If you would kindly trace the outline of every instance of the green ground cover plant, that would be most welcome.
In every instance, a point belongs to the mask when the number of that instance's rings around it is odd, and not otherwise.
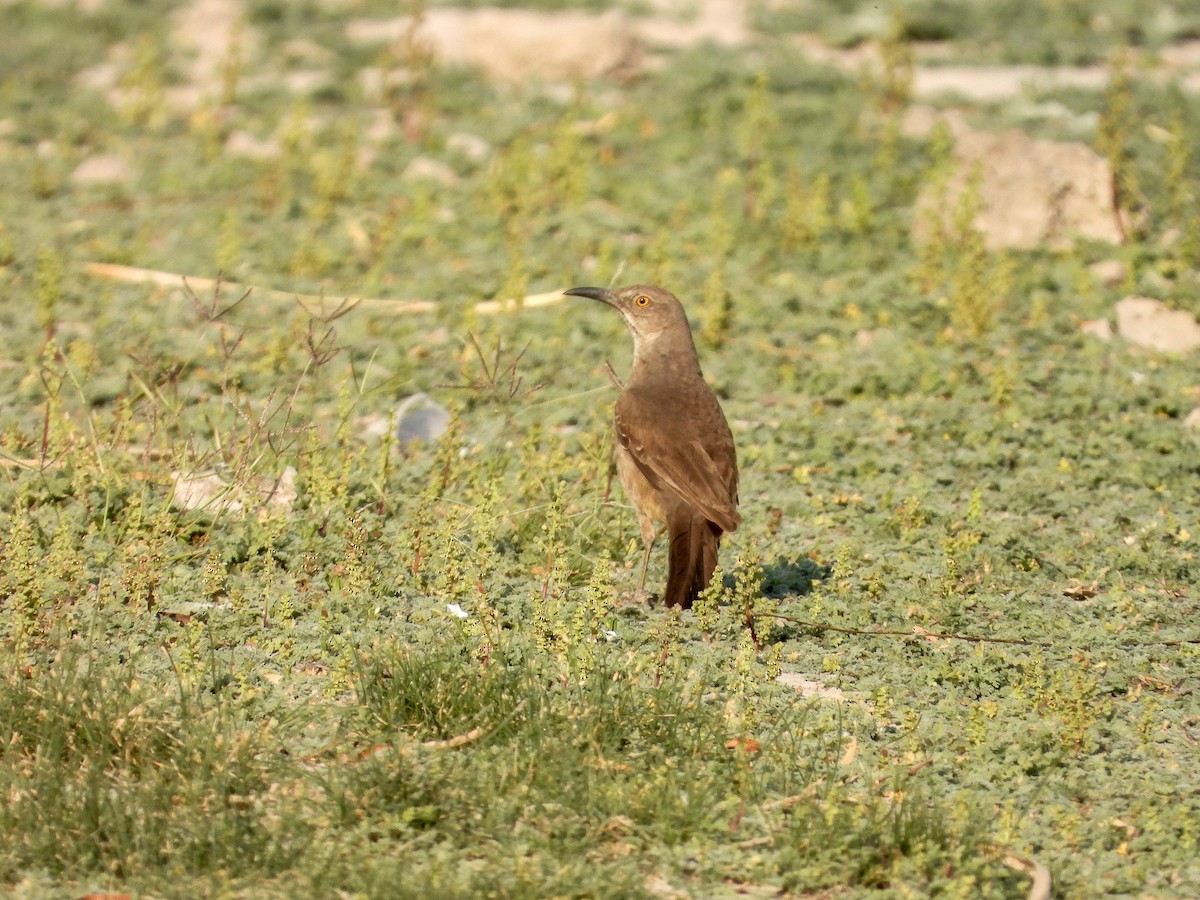
[[[347,41],[343,14],[316,4],[249,3],[263,46],[255,57],[231,47],[219,96],[184,114],[167,101],[186,76],[170,50],[168,3],[106,4],[80,29],[78,11],[27,2],[0,6],[0,882],[20,895],[479,897],[1025,896],[1033,860],[1050,870],[1059,896],[1194,896],[1199,889],[1200,436],[1182,423],[1200,398],[1196,361],[1098,341],[1079,328],[1137,289],[1196,313],[1195,112],[1172,87],[1117,77],[1105,95],[1064,94],[1064,103],[1103,111],[1096,145],[1117,165],[1139,225],[1125,246],[1007,254],[987,249],[964,211],[924,247],[909,237],[916,191],[944,175],[946,137],[902,138],[903,77],[870,84],[798,62],[783,44],[679,52],[652,74],[569,90],[493,85],[402,44],[382,53]],[[521,296],[612,279],[663,283],[684,299],[739,447],[744,525],[723,544],[723,574],[691,614],[629,603],[641,551],[632,512],[610,483],[606,358],[621,372],[629,346],[621,324],[580,302],[524,307]],[[416,390],[434,394],[455,416],[436,444],[401,446],[370,431]],[[300,98],[262,75],[302,36],[332,51],[334,78]],[[120,264],[329,297],[325,305],[196,281],[185,291],[94,278],[88,262]],[[70,75],[106,61],[117,44],[129,51],[116,106]],[[81,161],[103,152],[128,161],[132,179],[91,185],[72,177]],[[181,479],[213,473],[229,488],[200,506],[179,502]],[[394,94],[371,97],[358,74],[367,65],[409,70]],[[234,131],[278,139],[278,154],[246,159],[227,152]],[[1086,267],[1115,254],[1126,264],[1126,284],[1101,283]],[[424,313],[335,300],[346,296],[434,301]],[[453,178],[416,179],[405,171],[419,157],[447,162]],[[461,152],[464,133],[485,143],[486,159]],[[372,144],[380,110],[394,130]]]

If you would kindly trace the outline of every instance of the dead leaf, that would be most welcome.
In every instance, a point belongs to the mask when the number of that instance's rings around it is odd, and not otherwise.
[[[761,748],[758,742],[751,738],[731,738],[725,742],[725,748],[729,750],[739,749],[743,752],[748,753],[755,753],[760,752]]]
[[[839,765],[845,766],[849,766],[856,758],[858,750],[858,743],[856,738],[852,738],[848,744],[839,761]]]
[[[1063,596],[1079,601],[1091,598],[1097,595],[1097,582],[1087,585],[1083,585],[1079,584],[1066,587],[1062,592]]]

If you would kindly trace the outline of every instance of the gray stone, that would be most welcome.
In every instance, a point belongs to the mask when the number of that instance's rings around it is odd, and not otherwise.
[[[436,440],[447,430],[451,417],[448,411],[424,392],[419,392],[403,400],[396,410],[396,436],[402,448],[418,441],[430,443]]]

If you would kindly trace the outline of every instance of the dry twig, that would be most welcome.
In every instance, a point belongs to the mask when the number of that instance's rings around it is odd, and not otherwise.
[[[297,302],[321,316],[345,307],[361,308],[388,315],[402,315],[432,312],[438,309],[438,303],[426,300],[400,300],[320,296],[257,287],[221,280],[122,265],[98,262],[86,262],[83,267],[88,274],[102,279],[132,283],[140,283],[180,289],[209,290],[218,286],[236,292],[255,291],[255,296],[273,300]],[[474,304],[475,313],[493,315],[520,308],[535,308],[561,302],[564,297],[559,290],[522,297],[518,299],[481,301]]]

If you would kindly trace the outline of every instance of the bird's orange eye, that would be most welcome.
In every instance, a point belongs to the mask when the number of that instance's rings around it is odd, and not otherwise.
[[[641,307],[646,307],[651,303],[650,298],[644,295],[640,295],[636,297],[634,302],[636,306]]]

